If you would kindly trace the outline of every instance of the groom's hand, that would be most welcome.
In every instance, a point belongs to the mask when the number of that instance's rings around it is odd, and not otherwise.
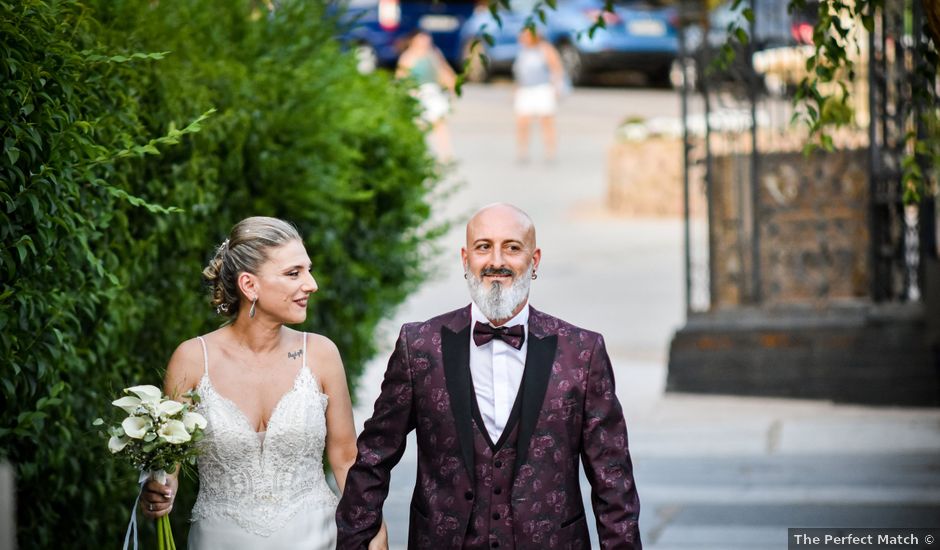
[[[153,519],[169,514],[172,509],[178,487],[178,481],[176,477],[172,475],[167,475],[166,480],[166,485],[162,484],[155,480],[151,479],[146,482],[142,491],[140,503],[143,514],[147,517]]]
[[[388,550],[388,536],[386,523],[383,521],[380,530],[374,538],[370,542],[368,546],[368,550]]]

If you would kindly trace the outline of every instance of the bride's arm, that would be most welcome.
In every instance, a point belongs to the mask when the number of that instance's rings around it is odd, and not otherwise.
[[[344,491],[347,474],[356,457],[356,440],[351,401],[341,357],[334,343],[325,337],[311,334],[308,349],[313,351],[313,358],[308,364],[315,365],[316,373],[328,398],[328,406],[326,412],[326,454],[340,491]]]
[[[351,399],[341,358],[335,344],[323,336],[310,335],[317,340],[312,342],[315,353],[313,363],[321,368],[319,376],[325,394],[329,397],[326,415],[327,428],[326,447],[326,454],[341,492],[345,490],[346,477],[357,456],[356,437],[353,419]],[[384,521],[381,529],[369,545],[369,550],[387,550],[387,529]]]
[[[182,395],[196,387],[202,375],[204,362],[201,346],[197,340],[193,339],[181,344],[175,351],[168,364],[164,382],[164,393],[175,400],[182,401],[189,401]],[[145,516],[154,519],[170,513],[177,493],[178,485],[178,468],[173,472],[168,472],[166,486],[154,480],[148,481],[145,485],[140,499],[141,509]]]

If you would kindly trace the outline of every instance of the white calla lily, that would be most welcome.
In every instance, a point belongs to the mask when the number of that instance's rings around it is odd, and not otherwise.
[[[161,402],[157,408],[158,414],[162,417],[167,417],[172,416],[180,412],[185,406],[184,404],[174,400],[167,399]]]
[[[187,442],[192,438],[187,431],[183,422],[176,420],[169,420],[158,431],[158,435],[167,442],[173,444],[179,444]]]
[[[140,405],[142,401],[138,398],[133,396],[125,396],[112,402],[114,406],[121,408],[126,412],[132,415]]]
[[[183,416],[182,421],[187,431],[191,433],[197,428],[205,429],[207,425],[207,421],[201,414],[193,412],[186,412]]]
[[[125,437],[117,437],[113,436],[109,438],[108,446],[111,453],[117,453],[124,449],[129,442],[129,438]]]
[[[124,420],[121,425],[128,437],[135,439],[142,439],[150,428],[152,428],[152,422],[148,419],[142,417],[130,416]]]
[[[161,390],[155,386],[151,385],[140,385],[125,389],[125,392],[135,393],[143,403],[158,404],[162,396]]]

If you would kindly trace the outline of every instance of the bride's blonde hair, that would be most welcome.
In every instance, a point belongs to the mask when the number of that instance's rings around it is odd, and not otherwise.
[[[301,238],[295,227],[286,221],[277,218],[257,216],[243,219],[233,227],[228,238],[218,247],[214,256],[202,272],[203,278],[211,290],[211,301],[219,314],[233,318],[237,316],[241,301],[241,296],[237,283],[239,274],[243,272],[256,274],[262,265],[268,258],[268,250]]]

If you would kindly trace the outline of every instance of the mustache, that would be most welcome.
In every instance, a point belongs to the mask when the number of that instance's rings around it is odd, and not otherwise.
[[[481,277],[490,276],[514,276],[514,272],[508,268],[496,268],[488,267],[481,270]]]

